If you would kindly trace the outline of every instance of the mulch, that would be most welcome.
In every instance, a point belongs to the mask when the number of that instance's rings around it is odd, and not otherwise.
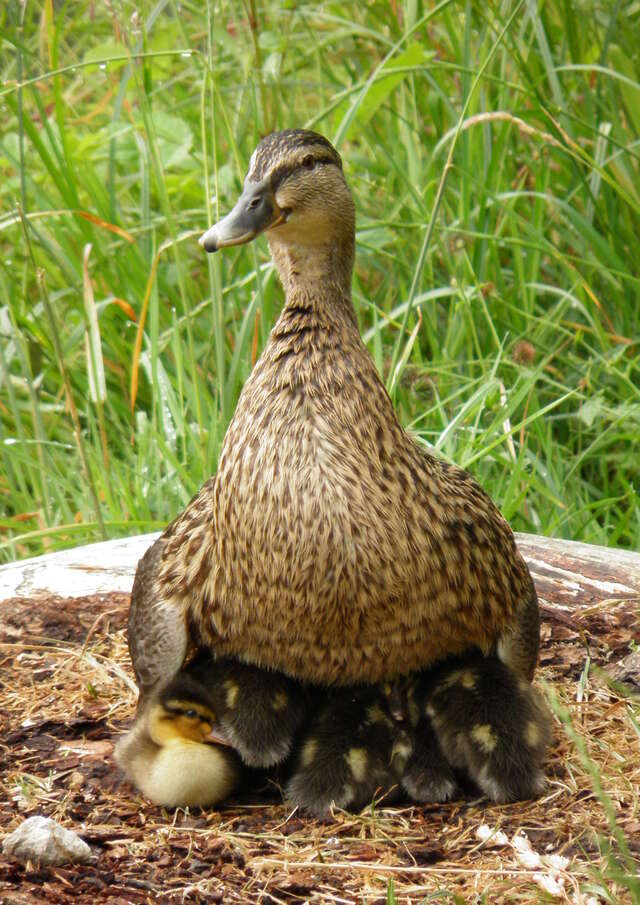
[[[596,607],[573,618],[543,604],[542,648],[538,681],[556,699],[555,738],[547,759],[548,792],[539,800],[496,807],[480,797],[442,805],[387,807],[380,801],[357,815],[339,812],[324,822],[288,810],[275,783],[245,791],[218,810],[168,812],[151,805],[129,785],[112,760],[114,738],[129,725],[136,700],[126,643],[127,594],[110,594],[79,598],[16,598],[3,604],[0,631],[0,827],[4,836],[29,816],[43,814],[76,831],[92,848],[96,857],[91,864],[46,869],[0,857],[0,902],[10,905],[41,903],[261,903],[344,903],[348,905],[433,902],[605,902],[604,884],[616,902],[630,901],[628,890],[614,875],[625,856],[594,782],[594,765],[628,848],[626,868],[640,857],[640,735],[638,725],[637,671],[631,670],[638,631],[638,601],[616,602],[615,608]],[[483,842],[478,828],[487,826],[506,835]],[[522,856],[524,833],[535,858]]]

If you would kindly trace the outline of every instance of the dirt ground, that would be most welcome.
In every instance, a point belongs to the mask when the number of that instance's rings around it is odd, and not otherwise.
[[[274,783],[245,793],[218,811],[167,812],[149,804],[125,780],[112,761],[113,740],[128,725],[136,695],[126,645],[127,595],[114,594],[80,598],[16,598],[0,605],[0,760],[1,774],[0,827],[4,836],[31,815],[47,815],[79,833],[96,855],[92,864],[47,869],[0,858],[0,902],[5,903],[228,903],[344,903],[348,905],[432,902],[567,902],[591,904],[607,901],[631,901],[614,872],[624,857],[594,783],[594,764],[633,861],[640,856],[640,747],[634,642],[638,635],[638,601],[614,601],[611,606],[594,605],[569,615],[543,603],[543,642],[538,682],[547,684],[571,717],[555,718],[555,739],[547,760],[548,792],[538,801],[491,807],[484,799],[462,800],[447,805],[384,807],[384,801],[356,816],[340,812],[324,823],[288,811]],[[631,684],[613,685],[607,676],[617,673]],[[483,841],[489,832],[500,829],[505,835]]]

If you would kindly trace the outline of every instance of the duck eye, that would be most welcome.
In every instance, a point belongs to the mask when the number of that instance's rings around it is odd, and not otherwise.
[[[314,168],[315,162],[313,155],[309,154],[304,157],[302,161],[302,166],[309,170]]]
[[[194,709],[189,709],[185,711],[184,710],[184,715],[189,718],[193,719],[197,717],[198,717],[198,712]]]

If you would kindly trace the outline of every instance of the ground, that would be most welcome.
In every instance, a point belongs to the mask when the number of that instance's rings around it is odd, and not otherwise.
[[[607,676],[625,674],[618,664],[633,662],[633,633],[637,631],[637,601],[616,601],[614,607],[592,606],[570,615],[543,603],[542,652],[537,682],[552,689],[587,748],[585,760],[568,724],[556,715],[554,743],[547,758],[548,791],[540,800],[495,807],[480,797],[440,806],[370,807],[359,815],[339,813],[325,823],[292,813],[284,806],[275,784],[229,802],[220,811],[167,812],[149,804],[126,782],[112,760],[113,740],[129,723],[136,699],[126,644],[127,595],[115,594],[80,598],[16,598],[1,604],[4,617],[0,623],[0,762],[4,787],[0,804],[0,824],[3,834],[16,828],[26,817],[42,813],[77,831],[96,853],[93,864],[44,869],[0,858],[0,903],[199,903],[361,903],[457,901],[520,902],[550,901],[541,890],[545,884],[556,901],[585,902],[606,884],[615,902],[631,901],[626,884],[615,881],[615,864],[623,859],[592,771],[595,765],[633,860],[640,856],[640,751],[634,685],[614,685]],[[482,826],[507,834],[483,843]],[[534,852],[527,859],[522,835],[526,834]]]

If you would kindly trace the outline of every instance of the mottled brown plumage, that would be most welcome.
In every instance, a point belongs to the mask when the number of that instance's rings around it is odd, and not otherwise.
[[[277,133],[264,139],[254,153],[243,193],[234,210],[200,240],[207,250],[247,242],[264,230],[285,291],[285,304],[264,351],[244,387],[223,444],[216,476],[207,482],[143,560],[144,577],[133,591],[131,624],[138,633],[153,607],[153,637],[161,637],[163,620],[171,633],[179,622],[184,636],[222,656],[234,657],[302,679],[322,683],[374,682],[413,671],[473,647],[494,652],[521,675],[532,676],[538,649],[538,607],[533,583],[506,521],[470,474],[424,452],[400,425],[387,392],[359,334],[350,290],[355,244],[355,212],[338,155],[324,137],[302,130]],[[150,684],[169,679],[176,660],[158,657],[135,669]]]

